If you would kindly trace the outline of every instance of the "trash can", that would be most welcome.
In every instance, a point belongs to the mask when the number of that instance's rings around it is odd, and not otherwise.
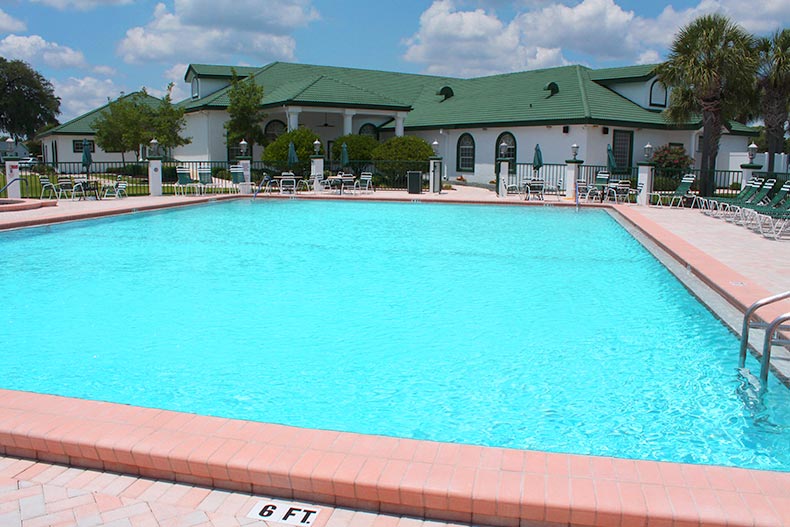
[[[422,173],[419,171],[407,171],[407,190],[409,194],[420,194],[422,189]]]

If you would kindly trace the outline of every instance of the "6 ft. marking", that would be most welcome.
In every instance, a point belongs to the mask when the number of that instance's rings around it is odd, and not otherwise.
[[[262,500],[255,505],[246,516],[250,518],[265,520],[265,521],[307,527],[313,523],[321,511],[320,508],[311,507],[301,504],[276,500]]]

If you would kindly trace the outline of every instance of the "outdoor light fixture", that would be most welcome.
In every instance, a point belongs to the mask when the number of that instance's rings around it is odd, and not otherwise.
[[[579,145],[574,143],[574,144],[571,145],[571,149],[572,155],[573,160],[576,160],[578,155],[579,149]]]
[[[434,140],[431,144],[432,147],[435,155],[439,155],[438,154],[439,143],[438,140]]]
[[[747,147],[749,161],[750,165],[753,161],[758,149],[757,145],[753,142]]]
[[[321,147],[321,143],[319,139],[316,139],[313,143],[314,151],[316,155],[318,155]]]
[[[508,148],[508,144],[503,140],[500,144],[499,146],[499,150],[500,158],[505,158],[507,153]]]
[[[14,141],[12,137],[10,137],[6,139],[7,151],[6,149],[7,153],[9,153],[13,150],[14,146]]]
[[[241,156],[245,156],[248,146],[248,144],[245,139],[242,139],[239,144],[240,148]]]
[[[150,141],[149,145],[150,149],[149,156],[155,156],[155,157],[159,155],[159,144],[156,138],[154,138]]]
[[[645,159],[649,161],[652,157],[653,153],[653,146],[648,142],[644,147],[644,153]]]

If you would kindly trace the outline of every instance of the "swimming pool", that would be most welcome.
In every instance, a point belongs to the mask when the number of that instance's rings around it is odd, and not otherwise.
[[[310,427],[517,448],[789,470],[788,391],[774,381],[764,410],[751,411],[737,395],[737,340],[605,212],[470,206],[285,201],[261,203],[238,202],[1,234],[2,283],[19,284],[0,293],[7,317],[0,336],[11,351],[0,366],[3,387]]]

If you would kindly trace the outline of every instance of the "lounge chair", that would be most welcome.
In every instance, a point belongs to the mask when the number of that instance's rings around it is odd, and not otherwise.
[[[695,196],[689,193],[691,187],[695,180],[695,176],[692,174],[685,174],[682,178],[680,183],[673,193],[674,194],[661,194],[657,192],[650,192],[647,199],[651,201],[654,196],[657,198],[657,206],[664,206],[664,200],[668,200],[667,204],[670,208],[676,205],[681,208],[684,206],[684,200]]]
[[[767,204],[767,198],[770,192],[771,192],[776,181],[773,177],[765,181],[760,189],[758,190],[743,202],[728,202],[719,204],[719,216],[731,221],[735,214],[739,213],[742,207],[750,205],[754,206],[765,205]]]
[[[790,198],[787,198],[784,203],[780,205],[773,210],[764,210],[759,213],[755,221],[757,228],[762,235],[768,237],[778,240],[790,226]]]
[[[109,196],[113,196],[117,199],[123,198],[128,196],[127,192],[128,182],[123,180],[119,178],[117,182],[113,185],[108,186],[104,187],[103,197],[106,198]]]
[[[242,186],[245,186],[244,193],[250,193],[252,185],[246,183],[243,167],[242,165],[231,165],[229,169],[231,176],[231,192],[242,193]]]
[[[785,181],[780,188],[771,198],[767,203],[745,204],[738,206],[733,206],[731,210],[732,214],[728,221],[745,225],[747,225],[758,218],[756,217],[761,213],[769,213],[784,210],[783,205],[790,190],[790,181]]]
[[[51,182],[48,176],[39,176],[39,179],[41,187],[41,193],[39,199],[43,199],[44,193],[48,191],[48,199],[52,199],[53,193],[56,199],[60,199],[61,189],[55,184]]]
[[[207,166],[201,166],[197,168],[198,174],[198,189],[202,194],[206,194],[209,188],[217,188],[217,185],[214,183],[212,174],[211,167]]]
[[[175,194],[178,195],[180,189],[183,195],[186,196],[189,189],[192,189],[195,194],[197,195],[200,183],[196,180],[192,179],[190,170],[188,167],[180,166],[176,168],[178,180],[174,187],[175,189]]]
[[[720,210],[721,204],[732,202],[744,202],[750,198],[755,192],[761,188],[764,182],[764,178],[754,176],[747,182],[736,196],[730,198],[722,197],[700,197],[694,198],[699,204],[704,214],[711,215]]]

